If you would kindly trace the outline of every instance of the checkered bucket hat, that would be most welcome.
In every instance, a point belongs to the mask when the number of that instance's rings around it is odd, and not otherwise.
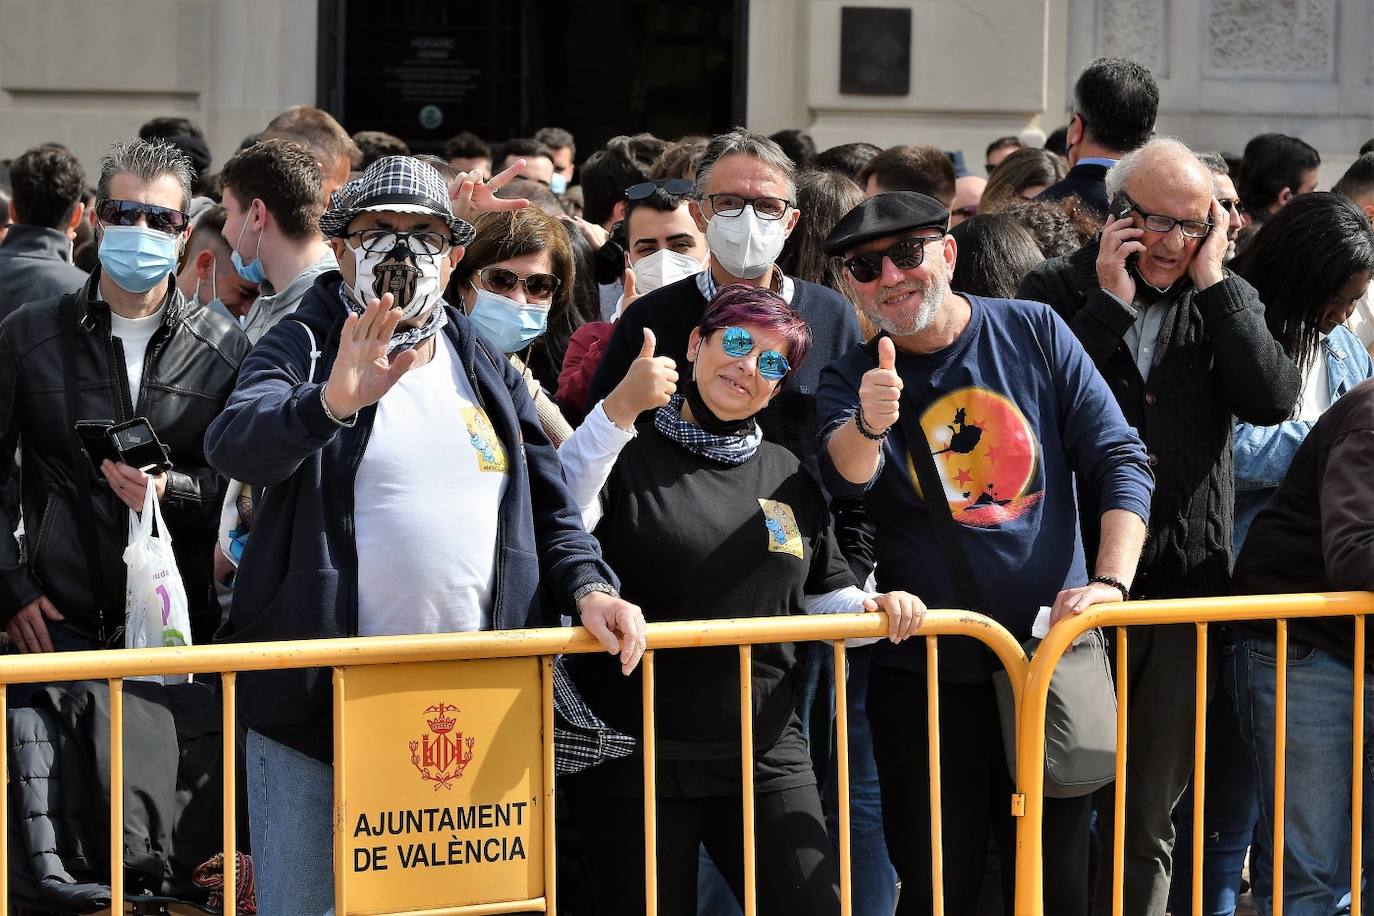
[[[475,234],[472,225],[453,214],[446,185],[441,175],[430,165],[411,157],[393,156],[378,160],[368,167],[360,177],[345,184],[332,194],[328,207],[319,220],[320,229],[327,236],[342,236],[353,218],[364,211],[381,211],[432,214],[445,220],[449,227],[453,245],[467,245]]]

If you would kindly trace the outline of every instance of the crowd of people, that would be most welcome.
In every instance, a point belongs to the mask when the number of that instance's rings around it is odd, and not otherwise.
[[[142,511],[149,487],[163,508],[197,644],[582,625],[607,651],[559,660],[559,714],[588,744],[559,747],[560,909],[571,914],[644,912],[640,660],[648,621],[884,611],[888,639],[848,651],[848,670],[833,671],[829,645],[760,645],[753,654],[754,785],[759,912],[839,914],[833,681],[847,679],[854,913],[909,916],[933,911],[925,655],[908,642],[929,607],[976,608],[1025,641],[1045,607],[1051,624],[1101,602],[1374,588],[1374,304],[1374,140],[1330,191],[1317,191],[1319,154],[1299,137],[1262,133],[1236,158],[1156,134],[1158,84],[1140,63],[1104,57],[1077,78],[1070,123],[1041,148],[1010,136],[987,143],[984,177],[938,146],[849,143],[819,151],[804,130],[680,137],[618,136],[580,160],[572,134],[555,127],[493,146],[466,132],[430,155],[376,130],[350,134],[324,110],[287,109],[215,171],[201,131],[183,118],[156,118],[106,153],[94,189],[69,149],[46,143],[5,162],[0,258],[0,516],[0,613],[11,652],[123,647],[128,510]],[[1133,634],[1124,670],[1130,696],[1123,862],[1114,863],[1112,790],[1045,800],[1044,912],[1056,916],[1109,912],[1117,864],[1128,914],[1190,911],[1195,629],[1154,627]],[[744,889],[737,656],[726,647],[665,653],[656,663],[658,911],[689,916],[738,913]],[[257,905],[268,916],[333,912],[332,684],[327,669],[244,672],[238,686]],[[1272,622],[1226,626],[1210,642],[1203,912],[1233,913],[1244,872],[1264,912],[1274,902],[1276,635]],[[1353,623],[1335,618],[1293,623],[1287,641],[1288,752],[1282,902],[1286,914],[1338,913],[1349,891]],[[945,638],[939,659],[943,912],[974,915],[990,890],[1010,914],[1015,847],[993,655],[972,639]],[[142,420],[164,447],[166,469],[92,453],[75,424]]]

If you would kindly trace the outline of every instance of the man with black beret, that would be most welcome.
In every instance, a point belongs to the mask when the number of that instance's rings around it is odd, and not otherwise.
[[[996,619],[1021,641],[1028,638],[1039,607],[1051,605],[1050,622],[1093,604],[1126,599],[1144,537],[1153,484],[1143,445],[1126,421],[1105,382],[1066,325],[1044,304],[958,295],[948,287],[957,255],[943,204],[917,192],[874,195],[842,218],[825,242],[826,254],[842,257],[856,304],[882,333],[823,370],[818,394],[823,479],[833,494],[863,496],[877,531],[878,587],[909,590],[932,607],[972,607]],[[1001,843],[1004,863],[1012,860],[1011,784],[991,677],[996,661],[978,642],[958,638],[942,640],[940,680],[945,907],[949,912],[975,912],[990,833]],[[925,706],[924,656],[912,645],[877,649],[868,697],[888,848],[903,884],[899,915],[931,912],[927,723],[911,712]],[[1086,914],[1090,796],[1045,801],[1045,910],[1060,916]],[[1090,567],[1080,539],[1073,484],[1076,474],[1101,497],[1103,539]],[[947,505],[927,509],[918,480],[939,481]],[[930,452],[927,457],[908,451],[908,436]]]

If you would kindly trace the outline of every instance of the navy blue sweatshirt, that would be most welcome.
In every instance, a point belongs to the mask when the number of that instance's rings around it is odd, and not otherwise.
[[[1075,474],[1099,496],[1101,510],[1126,509],[1148,521],[1153,482],[1143,443],[1125,420],[1115,398],[1070,329],[1047,305],[967,296],[972,310],[969,324],[953,344],[932,354],[916,355],[897,350],[896,368],[904,383],[900,423],[913,422],[918,411],[944,483],[959,542],[978,585],[986,612],[1024,642],[1040,605],[1051,605],[1060,590],[1085,584],[1088,579],[1073,487]],[[916,484],[901,431],[894,429],[884,444],[880,466],[872,481],[856,485],[842,478],[822,445],[821,465],[827,487],[836,495],[862,494],[877,531],[877,579],[879,591],[907,590],[935,609],[962,606]],[[863,374],[876,366],[876,338],[823,370],[818,398],[823,442],[854,411]],[[942,640],[941,677],[949,681],[978,682],[989,675],[993,657],[970,639]],[[880,644],[875,661],[912,669],[923,667],[923,648],[914,641],[900,645]]]
[[[361,410],[353,427],[340,427],[325,415],[319,392],[333,365],[346,312],[338,293],[340,274],[334,270],[321,275],[294,314],[269,331],[249,353],[228,404],[206,433],[206,451],[212,467],[257,489],[253,529],[238,572],[230,617],[218,636],[222,641],[245,642],[351,636],[358,634],[357,554],[354,539],[354,479],[377,413],[375,405]],[[599,582],[618,584],[595,540],[582,529],[579,513],[566,489],[556,451],[545,436],[524,382],[509,361],[485,348],[463,313],[445,304],[449,321],[442,331],[453,343],[473,387],[508,455],[524,457],[509,463],[509,478],[500,509],[492,619],[496,630],[557,625],[559,612],[572,612],[571,594],[583,585]],[[327,763],[332,757],[332,685],[328,668],[242,673],[239,679],[239,709],[248,725],[265,735]],[[312,370],[312,341],[307,325],[320,352]],[[541,579],[545,594],[556,606],[541,605]]]

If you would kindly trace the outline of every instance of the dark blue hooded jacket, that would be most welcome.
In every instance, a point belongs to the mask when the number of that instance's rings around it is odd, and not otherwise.
[[[331,371],[346,311],[339,295],[340,275],[335,270],[321,275],[296,312],[267,333],[249,353],[225,410],[206,431],[206,452],[213,468],[256,489],[253,528],[239,568],[230,616],[218,635],[222,641],[247,642],[352,636],[358,633],[357,557],[354,536],[354,481],[376,416],[375,404],[361,411],[354,427],[340,427],[324,413],[319,390]],[[525,459],[510,462],[509,479],[500,509],[492,617],[494,629],[513,629],[557,625],[559,613],[572,613],[572,594],[583,585],[600,582],[618,584],[595,540],[582,529],[579,513],[567,491],[556,451],[544,434],[524,381],[507,359],[483,344],[464,314],[445,304],[449,320],[444,328],[507,454]],[[239,676],[239,709],[246,722],[258,732],[325,762],[332,760],[332,687],[329,669],[246,672]]]

